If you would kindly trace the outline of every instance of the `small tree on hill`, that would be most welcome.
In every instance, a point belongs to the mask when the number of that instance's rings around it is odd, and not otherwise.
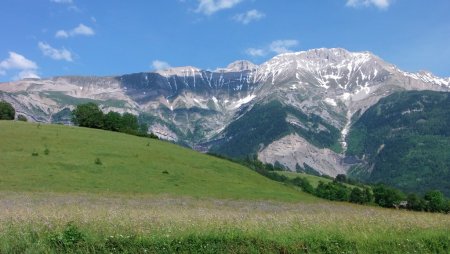
[[[105,130],[116,131],[120,131],[122,127],[122,117],[119,113],[111,111],[104,116],[104,121],[103,126]]]
[[[344,183],[348,180],[347,179],[346,175],[342,174],[338,174],[335,178],[335,181]]]
[[[3,101],[0,101],[0,120],[14,120],[15,116],[15,110],[11,104],[7,102]]]
[[[129,113],[125,113],[122,115],[121,124],[121,130],[119,131],[131,134],[135,134],[138,132],[139,126],[137,118],[135,115]]]
[[[349,201],[353,203],[356,203],[361,204],[365,202],[365,197],[364,193],[360,188],[356,187],[354,187],[351,192],[350,195]]]
[[[398,205],[403,198],[404,194],[400,192],[400,191],[393,188],[388,187],[384,185],[378,185],[373,188],[374,197],[375,199],[375,203],[383,207],[394,207],[394,205]]]
[[[430,191],[425,194],[424,198],[427,203],[427,210],[433,212],[442,212],[446,210],[447,202],[444,196],[441,191],[436,190],[432,190],[434,191]]]
[[[79,105],[73,110],[72,115],[72,120],[74,124],[84,127],[95,128],[101,129],[103,126],[103,119],[104,115],[103,113],[99,108],[97,104],[93,103],[87,103],[85,104],[81,104]]]

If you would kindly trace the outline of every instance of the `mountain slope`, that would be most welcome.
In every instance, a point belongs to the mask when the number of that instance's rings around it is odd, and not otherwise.
[[[238,164],[206,155],[165,142],[116,133],[92,129],[54,125],[36,124],[7,121],[0,121],[0,155],[0,189],[4,191],[79,192],[142,195],[158,195],[162,194],[203,197],[242,199],[266,199],[290,201],[314,201],[314,197],[272,181]]]
[[[129,112],[140,115],[140,119],[150,125],[149,130],[161,137],[203,151],[210,150],[241,158],[249,153],[257,154],[262,161],[269,163],[279,162],[294,171],[296,166],[307,164],[320,172],[333,176],[347,171],[349,167],[345,162],[346,139],[350,126],[369,108],[383,98],[397,91],[418,90],[450,91],[450,79],[436,77],[427,72],[407,73],[368,52],[350,52],[344,49],[327,49],[323,48],[279,55],[258,66],[246,61],[237,61],[224,68],[208,71],[189,66],[172,68],[155,72],[138,73],[112,77],[58,77],[40,80],[25,80],[0,84],[0,98],[13,104],[18,112],[36,121],[69,123],[69,111],[77,104],[89,101],[99,103],[104,111]],[[266,114],[254,114],[271,103],[278,103],[283,105],[273,120]],[[252,137],[252,143],[241,145],[238,140]],[[249,120],[268,124],[254,125]],[[265,128],[281,127],[271,132]],[[282,149],[287,146],[292,149]]]
[[[348,139],[349,145],[347,153],[365,162],[350,173],[372,182],[381,182],[395,186],[405,191],[423,193],[432,189],[438,189],[450,197],[450,93],[427,91],[411,91],[407,92],[399,92],[382,99],[375,105],[365,112],[352,126]]]

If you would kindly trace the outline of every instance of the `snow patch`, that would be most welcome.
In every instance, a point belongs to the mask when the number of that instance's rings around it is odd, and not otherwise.
[[[325,97],[324,102],[332,106],[336,107],[337,105],[336,101],[334,99],[330,98],[326,98]]]
[[[257,95],[250,95],[248,96],[243,98],[235,102],[234,102],[232,107],[233,109],[237,109],[238,108],[244,104],[248,103],[253,100],[256,96]]]

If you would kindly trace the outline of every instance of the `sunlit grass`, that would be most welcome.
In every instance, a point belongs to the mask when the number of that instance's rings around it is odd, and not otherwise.
[[[166,142],[100,130],[75,127],[6,121],[0,121],[0,190],[13,191],[82,193],[117,194],[169,194],[202,197],[245,199],[265,199],[285,201],[314,201],[319,199],[312,196],[268,179],[238,164],[203,154]]]
[[[0,252],[11,250],[19,245],[26,249],[39,244],[43,250],[54,250],[48,240],[50,235],[63,231],[68,222],[73,222],[86,237],[86,242],[81,247],[87,251],[91,248],[103,248],[108,238],[121,238],[120,242],[130,248],[146,248],[150,250],[161,244],[171,250],[175,241],[179,241],[182,248],[190,248],[192,239],[209,244],[217,244],[218,241],[226,245],[247,239],[269,243],[274,247],[295,251],[335,251],[368,253],[377,250],[383,253],[432,252],[433,248],[438,252],[448,251],[450,247],[450,215],[411,212],[331,202],[305,203],[287,203],[272,201],[254,201],[183,198],[169,196],[109,197],[88,194],[82,195],[43,193],[39,194],[23,193],[2,193],[0,200],[0,229],[2,233],[0,237]],[[271,246],[259,246],[257,242],[253,242],[256,249],[272,251]]]

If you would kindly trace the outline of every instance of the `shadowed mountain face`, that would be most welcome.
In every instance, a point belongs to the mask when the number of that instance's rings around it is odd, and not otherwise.
[[[381,99],[378,103],[367,110],[353,125],[348,137],[349,146],[346,155],[357,157],[361,162],[351,169],[350,174],[374,183],[381,182],[388,184],[409,192],[419,192],[423,194],[430,190],[437,189],[450,197],[450,93],[446,92],[424,91],[406,91],[393,94]]]
[[[277,162],[292,170],[306,168],[315,170],[332,176],[347,172],[350,166],[345,163],[346,139],[352,124],[368,109],[383,98],[397,91],[410,90],[450,91],[450,79],[438,78],[429,73],[407,73],[368,52],[353,53],[342,49],[315,49],[307,51],[279,55],[258,66],[246,61],[237,61],[224,68],[213,71],[200,70],[194,67],[180,67],[153,72],[138,73],[112,77],[60,77],[38,80],[24,80],[0,84],[0,99],[11,102],[18,112],[35,121],[69,123],[70,111],[75,105],[91,101],[100,104],[104,111],[129,112],[140,115],[140,120],[149,123],[149,130],[161,137],[203,151],[211,151],[235,157],[243,157],[249,154],[256,154],[263,161],[269,163]]]

